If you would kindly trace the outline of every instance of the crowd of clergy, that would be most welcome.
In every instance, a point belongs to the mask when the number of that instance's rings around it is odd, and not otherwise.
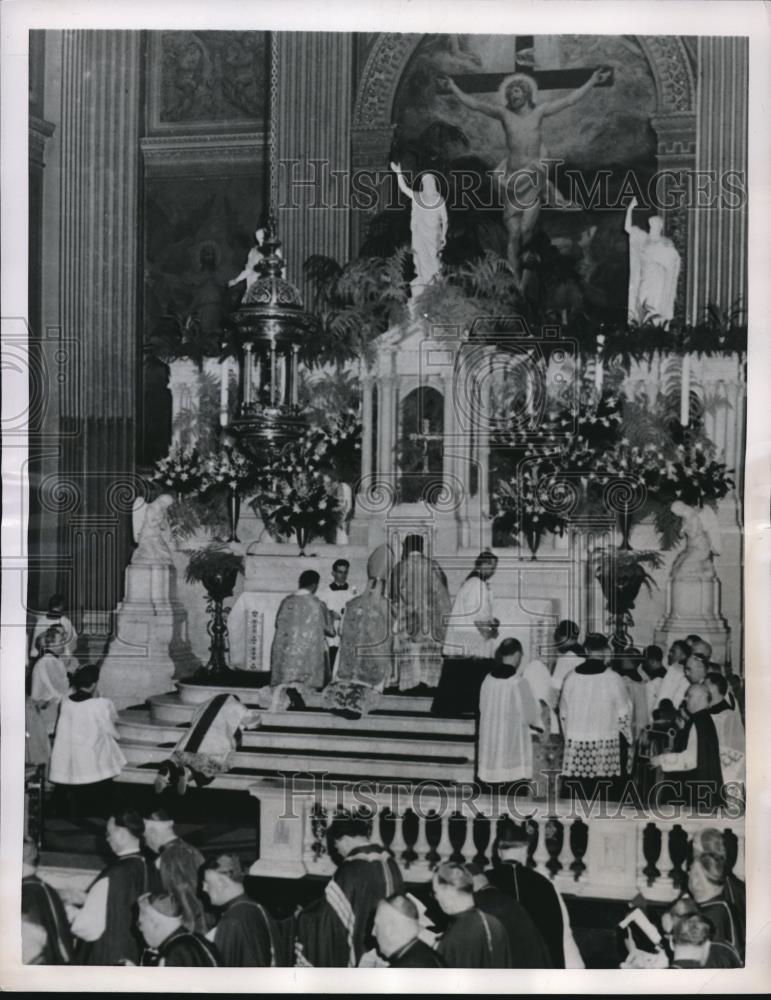
[[[408,890],[397,862],[386,846],[371,842],[368,821],[351,815],[334,817],[327,828],[327,846],[338,867],[316,900],[279,919],[260,898],[260,879],[251,879],[236,853],[204,854],[178,836],[172,819],[162,810],[143,818],[134,812],[114,812],[105,826],[111,860],[86,891],[53,888],[39,873],[37,848],[30,839],[24,843],[22,894],[22,939],[25,964],[121,965],[185,967],[357,967],[493,969],[498,968],[584,968],[565,904],[551,880],[529,866],[530,834],[510,819],[500,820],[489,869],[474,862],[444,862],[436,866],[425,902]],[[618,950],[622,967],[739,967],[743,958],[745,886],[731,871],[722,832],[705,828],[693,839],[686,886],[673,905],[649,915],[659,929],[646,941],[628,931]]]

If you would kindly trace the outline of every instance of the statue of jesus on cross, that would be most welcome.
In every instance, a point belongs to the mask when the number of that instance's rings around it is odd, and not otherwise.
[[[530,75],[516,73],[505,78],[499,88],[500,102],[493,103],[473,97],[461,90],[448,74],[438,74],[437,82],[444,91],[453,94],[464,106],[498,120],[503,127],[508,155],[496,168],[503,205],[503,219],[508,234],[507,257],[517,283],[521,287],[520,251],[531,239],[550,182],[547,175],[546,152],[542,139],[542,123],[544,118],[555,114],[575,104],[596,86],[607,85],[612,76],[612,70],[602,67],[595,70],[584,84],[563,97],[540,105],[536,104],[538,85]]]

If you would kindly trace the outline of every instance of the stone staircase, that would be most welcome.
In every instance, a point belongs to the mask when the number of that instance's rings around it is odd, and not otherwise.
[[[343,718],[321,707],[321,694],[308,696],[306,711],[262,712],[262,727],[245,732],[231,772],[217,777],[211,787],[247,791],[254,780],[289,772],[335,779],[372,780],[378,783],[430,781],[449,784],[474,779],[475,723],[473,719],[444,719],[430,715],[431,698],[384,694],[376,711],[356,721]],[[214,686],[179,683],[177,692],[153,697],[145,705],[120,711],[118,728],[121,746],[128,762],[118,781],[137,783],[152,783],[157,766],[168,756],[199,705],[224,689]],[[254,705],[255,688],[227,688],[247,705]]]

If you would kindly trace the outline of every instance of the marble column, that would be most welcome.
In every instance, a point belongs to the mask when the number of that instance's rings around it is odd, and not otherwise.
[[[373,465],[372,460],[373,406],[373,379],[371,375],[364,375],[361,380],[362,388],[362,455],[361,478],[366,487],[372,472]]]
[[[352,93],[353,34],[340,32],[281,32],[276,36],[278,52],[278,102],[277,127],[278,213],[279,233],[287,266],[287,278],[300,289],[307,302],[302,268],[306,259],[314,253],[329,256],[344,264],[349,259],[348,204],[350,177],[350,129]]]
[[[697,177],[704,178],[704,188],[711,197],[698,201],[691,213],[691,258],[688,294],[688,317],[694,322],[702,318],[706,305],[713,303],[728,311],[740,300],[747,307],[747,213],[746,196],[748,123],[748,39],[744,37],[724,37],[698,36],[698,70],[696,160]]]
[[[71,565],[70,604],[78,621],[80,611],[110,611],[121,596],[123,570],[130,548],[130,510],[135,457],[135,418],[139,353],[138,336],[139,238],[140,234],[138,156],[142,86],[140,32],[72,30],[61,33],[59,239],[58,248],[59,320],[62,338],[72,345],[73,369],[61,395],[62,477],[71,483],[72,497],[67,509],[61,510],[59,552]],[[88,632],[88,622],[79,623]]]
[[[689,186],[687,178],[692,175],[696,146],[696,116],[691,112],[673,112],[652,117],[651,124],[657,139],[657,164],[658,180],[655,191],[660,206],[657,211],[664,219],[665,233],[673,242],[680,255],[682,264],[679,276],[675,302],[675,319],[682,319],[684,315],[688,284],[689,234]]]

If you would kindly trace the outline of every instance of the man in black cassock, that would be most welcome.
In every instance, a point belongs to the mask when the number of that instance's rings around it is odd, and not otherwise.
[[[40,879],[37,873],[38,850],[33,840],[25,839],[23,849],[21,904],[22,913],[29,922],[39,925],[46,931],[47,940],[39,960],[39,964],[70,964],[74,951],[74,945],[64,905],[56,890]]]
[[[492,884],[519,902],[529,915],[547,948],[553,968],[565,968],[565,920],[557,891],[548,879],[527,866],[529,839],[527,831],[509,819],[501,824],[493,849],[494,865],[486,874]]]
[[[138,902],[138,927],[148,946],[142,956],[141,966],[189,967],[216,967],[220,965],[215,947],[201,934],[189,930],[184,926],[181,909],[175,898],[167,893],[142,895]]]
[[[473,882],[474,905],[480,910],[497,918],[502,924],[508,935],[513,968],[552,968],[551,957],[541,936],[524,907],[512,897],[490,883],[487,877],[475,863],[469,862],[464,865],[465,870],[471,875]]]
[[[205,862],[203,873],[203,888],[214,906],[223,909],[219,921],[208,937],[214,943],[221,958],[221,965],[228,967],[268,967],[278,965],[279,944],[276,925],[268,911],[259,903],[244,893],[244,874],[239,858],[231,854],[222,854]]]
[[[497,918],[475,907],[473,892],[473,879],[462,865],[451,862],[444,862],[437,867],[433,877],[433,892],[437,902],[450,921],[437,946],[440,954],[449,967],[460,968],[512,968],[512,963],[507,932]]]
[[[180,838],[175,831],[173,821],[164,810],[155,810],[144,820],[145,840],[147,847],[157,855],[155,865],[159,872],[163,889],[176,898],[181,911],[184,925],[189,930],[205,933],[208,929],[203,904],[198,895],[200,871],[205,859],[200,851]]]
[[[656,756],[651,759],[651,765],[660,767],[666,777],[676,785],[675,799],[682,800],[692,808],[700,807],[712,811],[724,804],[722,767],[720,757],[718,736],[710,710],[711,696],[706,684],[690,684],[685,697],[686,722],[676,737],[673,751]]]
[[[141,840],[144,828],[143,820],[137,813],[128,811],[111,816],[107,822],[106,837],[115,860],[100,873],[87,892],[83,906],[73,916],[71,927],[74,935],[81,939],[76,952],[75,964],[94,965],[119,965],[127,961],[135,965],[139,959],[143,944],[135,924],[137,899],[143,894],[160,888],[159,873],[143,854]]]
[[[387,848],[369,843],[369,829],[366,821],[355,818],[333,819],[327,834],[330,855],[342,858],[333,878],[327,883],[323,899],[312,904],[299,914],[295,928],[295,965],[322,967],[356,967],[368,947],[376,908],[381,899],[403,891],[403,879],[397,863]]]
[[[418,910],[413,901],[405,895],[397,893],[380,902],[377,907],[373,930],[379,954],[386,960],[390,968],[442,968],[446,965],[436,950],[419,938],[420,928]]]

